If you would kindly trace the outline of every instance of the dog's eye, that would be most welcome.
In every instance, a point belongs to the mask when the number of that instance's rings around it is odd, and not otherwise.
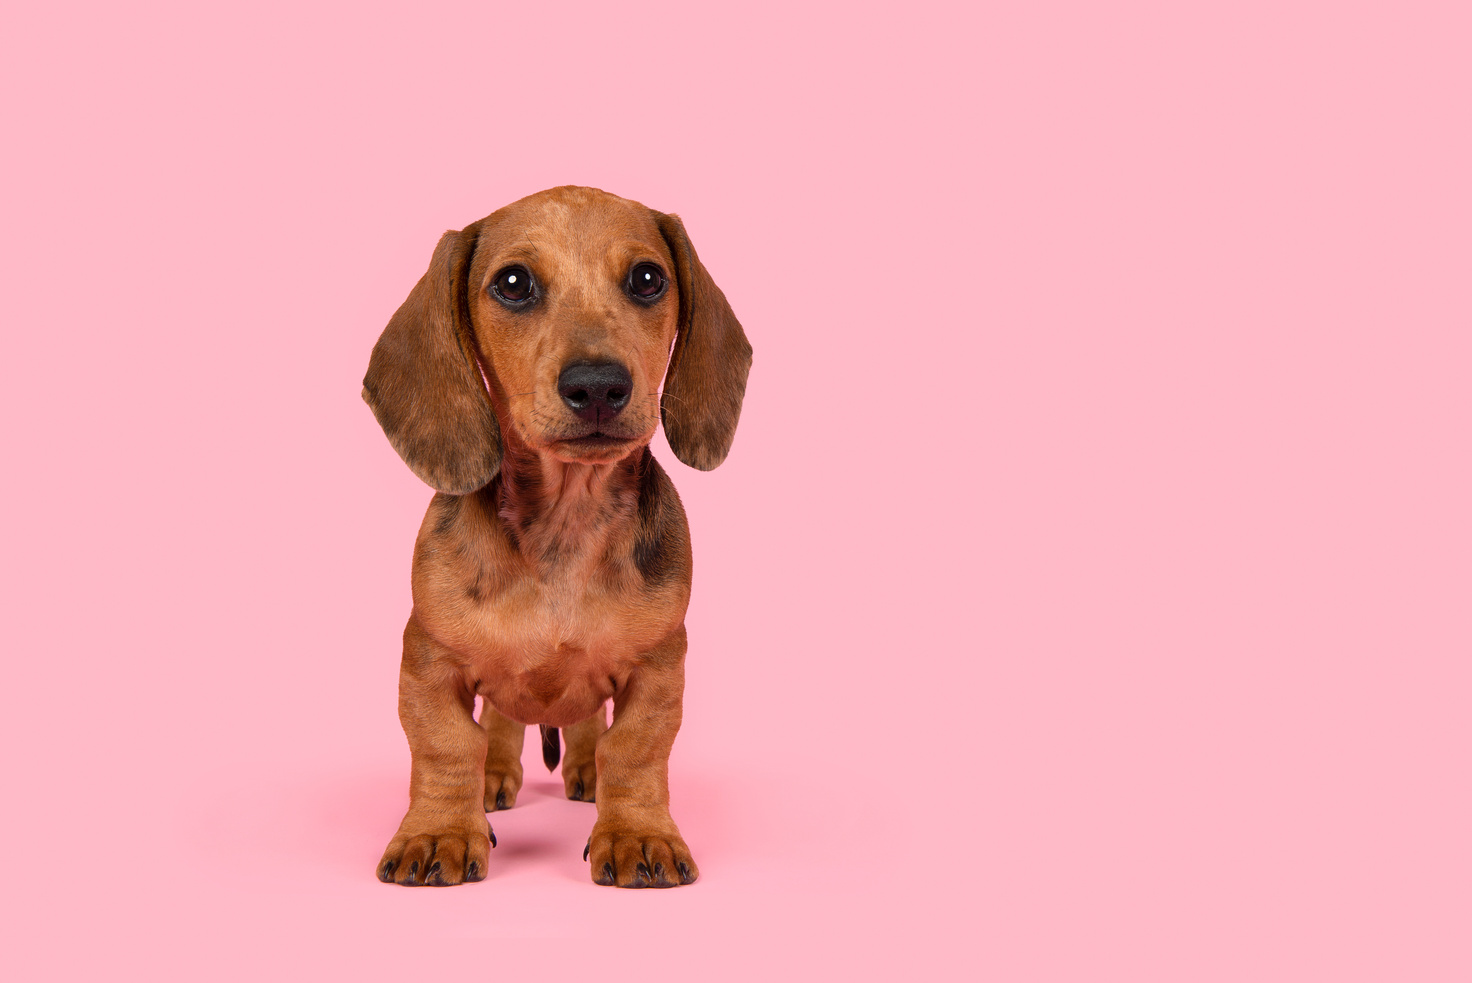
[[[628,290],[636,297],[642,300],[652,300],[659,296],[663,291],[666,285],[666,280],[661,270],[652,264],[644,263],[637,266],[631,271]]]
[[[525,268],[518,266],[511,266],[499,272],[492,281],[491,288],[497,298],[509,304],[518,305],[524,303],[532,297],[534,290],[533,280],[530,274]]]

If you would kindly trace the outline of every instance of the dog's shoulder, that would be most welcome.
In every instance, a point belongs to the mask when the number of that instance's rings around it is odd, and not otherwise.
[[[630,552],[633,565],[648,590],[657,590],[675,579],[682,579],[687,585],[690,579],[691,551],[688,524],[679,496],[668,474],[646,446],[640,461],[636,521]]]

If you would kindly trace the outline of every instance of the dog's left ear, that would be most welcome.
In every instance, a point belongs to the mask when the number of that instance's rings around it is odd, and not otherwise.
[[[680,219],[676,215],[651,212],[674,259],[680,307],[678,331],[665,380],[660,414],[671,449],[683,463],[701,470],[712,470],[725,460],[733,441],[752,359],[752,349],[727,300],[697,256]]]
[[[419,477],[438,491],[453,495],[467,494],[488,484],[499,471],[502,454],[499,428],[479,368],[471,329],[466,281],[480,227],[479,221],[459,232],[445,232],[434,252],[429,268],[391,319],[373,350],[362,393],[395,450]]]

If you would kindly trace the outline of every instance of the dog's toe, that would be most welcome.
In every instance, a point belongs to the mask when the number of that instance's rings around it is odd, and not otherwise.
[[[485,774],[484,811],[490,812],[512,808],[516,803],[522,783],[522,777],[520,773],[493,771],[488,769]]]
[[[594,802],[596,789],[596,768],[593,761],[578,763],[571,760],[564,760],[562,767],[564,785],[567,798],[575,801]]]
[[[617,832],[595,828],[584,855],[590,862],[590,872],[596,884],[629,888],[672,887],[693,883],[700,874],[687,846],[677,832],[663,830],[648,834]]]
[[[380,881],[408,886],[448,886],[485,879],[490,842],[490,835],[446,833],[395,837],[376,867]]]

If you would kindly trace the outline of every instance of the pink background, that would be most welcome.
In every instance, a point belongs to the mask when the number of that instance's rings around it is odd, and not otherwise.
[[[1466,980],[1470,975],[1468,694],[1472,650],[1469,407],[1472,104],[1463,3],[760,4],[643,4],[372,7],[367,5],[40,5],[8,15],[5,36],[5,488],[5,965],[14,978],[359,979],[515,974],[523,978],[1162,980]],[[593,818],[531,760],[522,806],[494,818],[500,842],[486,883],[446,890],[385,887],[372,871],[405,806],[408,757],[394,702],[412,539],[430,494],[396,458],[358,394],[371,343],[426,265],[437,237],[525,194],[560,183],[591,184],[678,214],[747,327],[757,358],[733,455],[710,475],[665,460],[689,509],[697,547],[686,721],[673,758],[674,811],[705,875],[688,890],[623,892],[594,888],[579,855]]]

